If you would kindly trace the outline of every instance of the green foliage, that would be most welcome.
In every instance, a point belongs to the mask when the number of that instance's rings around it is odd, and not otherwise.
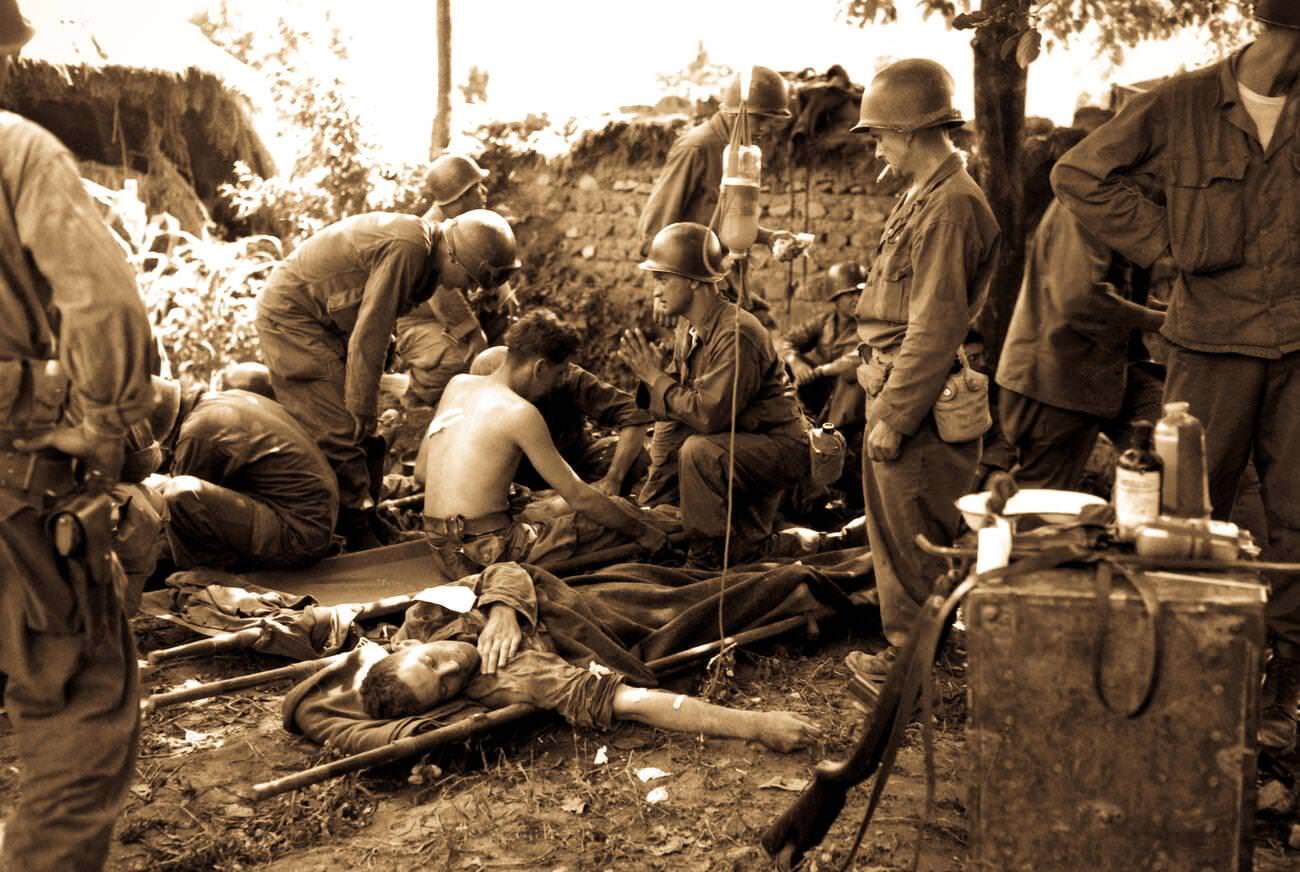
[[[291,174],[264,180],[245,164],[236,165],[236,182],[221,188],[241,218],[280,237],[290,247],[340,218],[373,210],[422,211],[424,174],[422,166],[385,164],[374,144],[365,137],[361,119],[340,75],[349,55],[343,38],[327,14],[308,6],[299,9],[292,24],[284,18],[277,19],[272,33],[236,18],[223,3],[214,14],[206,13],[195,21],[210,39],[268,77],[277,113],[287,128],[298,133],[298,146]]]
[[[1115,64],[1121,60],[1125,49],[1147,39],[1165,39],[1188,27],[1203,27],[1216,44],[1227,49],[1247,39],[1252,27],[1238,0],[985,0],[975,9],[971,0],[959,0],[963,12],[957,13],[957,3],[940,0],[915,0],[927,15],[940,13],[955,29],[1004,28],[1011,34],[1002,41],[1003,58],[1015,57],[1021,67],[1028,67],[1039,55],[1046,39],[1049,48],[1052,40],[1067,41],[1085,30],[1089,24],[1096,24],[1099,44]],[[897,21],[897,0],[838,0],[838,16],[859,27],[878,22],[885,23]]]
[[[92,197],[108,211],[108,221],[127,258],[137,270],[137,279],[156,335],[160,338],[178,376],[189,382],[207,383],[213,374],[234,362],[260,359],[254,325],[256,297],[281,255],[281,242],[273,236],[254,236],[231,242],[185,232],[174,217],[166,213],[149,217],[130,179],[120,192],[89,182],[84,182]]]

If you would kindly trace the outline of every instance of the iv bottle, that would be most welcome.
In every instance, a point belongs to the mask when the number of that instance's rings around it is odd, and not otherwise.
[[[1156,425],[1154,437],[1155,451],[1164,465],[1160,513],[1177,517],[1209,518],[1210,512],[1204,429],[1200,421],[1190,414],[1188,402],[1171,402],[1164,405],[1165,414]]]
[[[758,198],[761,179],[761,151],[758,146],[729,145],[724,148],[723,161],[724,173],[721,185],[720,208],[720,222],[717,230],[720,241],[730,250],[736,252],[747,252],[757,239],[758,229],[759,203]]]
[[[1159,517],[1161,507],[1163,462],[1153,449],[1153,425],[1146,420],[1134,423],[1133,445],[1122,454],[1117,463],[1112,500],[1116,514],[1119,538],[1126,541],[1133,540],[1140,525],[1153,522]]]
[[[828,486],[838,481],[842,474],[846,450],[846,442],[844,436],[837,431],[833,423],[827,421],[819,426],[813,426],[809,431],[811,470],[811,477],[815,485]]]

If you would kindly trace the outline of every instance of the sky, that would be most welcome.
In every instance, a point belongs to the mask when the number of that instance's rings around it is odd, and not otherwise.
[[[681,70],[691,62],[701,41],[713,62],[737,67],[757,63],[787,71],[841,64],[855,81],[867,83],[882,61],[915,55],[944,62],[957,79],[959,105],[968,115],[972,110],[970,33],[950,31],[937,15],[926,21],[909,0],[899,0],[900,23],[890,28],[853,26],[836,20],[836,0],[453,0],[453,86],[466,83],[471,65],[489,72],[489,107],[476,109],[455,103],[453,118],[468,125],[485,114],[514,119],[546,111],[553,119],[615,111],[619,105],[655,102],[660,95],[655,75]],[[395,159],[419,160],[426,154],[436,80],[434,0],[225,0],[231,8],[257,21],[327,9],[348,40],[351,61],[343,74],[372,137]],[[1080,102],[1104,103],[1110,82],[1140,81],[1213,61],[1216,51],[1191,34],[1173,43],[1149,44],[1130,51],[1121,69],[1114,69],[1085,42],[1044,54],[1030,69],[1027,112],[1067,124]],[[218,0],[39,0],[42,14],[100,17],[145,28],[159,15],[184,18]],[[21,0],[29,8],[39,1]]]

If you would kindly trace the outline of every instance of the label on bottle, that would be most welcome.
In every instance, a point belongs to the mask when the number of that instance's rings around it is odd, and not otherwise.
[[[1143,471],[1119,468],[1116,472],[1114,491],[1114,504],[1119,532],[1122,538],[1132,538],[1138,526],[1155,521],[1160,514],[1161,496],[1161,473],[1155,470]]]

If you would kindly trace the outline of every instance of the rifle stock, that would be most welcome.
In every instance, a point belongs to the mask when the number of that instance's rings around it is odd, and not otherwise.
[[[879,767],[900,710],[904,684],[918,644],[918,633],[911,633],[891,668],[883,686],[875,709],[867,718],[861,738],[849,758],[841,762],[823,761],[815,768],[813,780],[782,815],[764,833],[760,842],[770,856],[778,858],[792,866],[798,864],[806,852],[819,844],[843,810],[849,789],[872,776]],[[911,716],[910,703],[905,718]],[[931,609],[928,604],[923,619]]]

